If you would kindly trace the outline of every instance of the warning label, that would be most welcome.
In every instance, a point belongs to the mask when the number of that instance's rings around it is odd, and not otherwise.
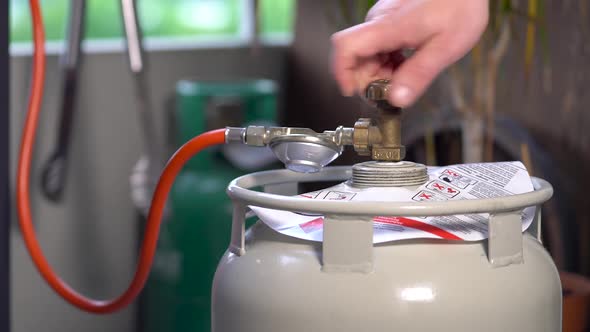
[[[443,201],[447,199],[446,197],[437,193],[430,191],[426,190],[422,190],[416,194],[412,199],[416,201]]]
[[[431,190],[441,194],[449,198],[452,198],[456,196],[460,193],[460,190],[455,188],[449,184],[438,180],[435,180],[428,183],[426,187]]]
[[[465,164],[440,167],[428,167],[429,180],[423,185],[415,189],[404,187],[396,187],[356,188],[345,182],[323,190],[302,194],[298,197],[320,200],[353,201],[367,201],[387,203],[392,202],[434,202],[439,201],[479,199],[505,196],[533,191],[531,179],[523,164],[519,162],[501,162],[497,163]],[[452,240],[477,241],[488,237],[488,213],[464,215],[407,217],[401,216],[374,216],[373,221],[373,243],[416,238],[438,238]],[[260,219],[278,232],[291,236],[314,241],[323,241],[323,215],[300,212],[283,211],[250,206]],[[534,217],[535,207],[524,209],[522,216],[522,227],[523,231],[529,227]]]
[[[317,191],[308,193],[300,194],[299,197],[309,198],[313,199],[336,200],[352,200],[357,193],[352,192],[348,192],[328,190]]]
[[[327,200],[343,200],[348,201],[353,199],[356,194],[357,193],[346,192],[334,191],[330,191],[325,195],[324,199]]]
[[[322,193],[322,191],[314,191],[316,192],[311,192],[298,195],[301,197],[308,198],[312,198],[312,199],[317,197],[318,195]]]
[[[448,184],[450,184],[458,188],[463,189],[467,188],[470,185],[477,183],[477,181],[466,176],[452,169],[445,169],[439,177],[443,181]]]

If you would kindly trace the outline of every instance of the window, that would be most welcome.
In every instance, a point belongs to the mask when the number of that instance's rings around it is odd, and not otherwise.
[[[293,32],[295,12],[295,0],[261,0],[260,3],[259,16],[259,20],[261,35],[262,38],[281,38],[291,39]]]
[[[253,4],[251,0],[137,0],[138,13],[147,45],[152,41],[174,41],[192,44],[223,41],[244,44],[249,41],[252,33],[251,24],[254,20],[252,8]],[[121,41],[123,30],[120,12],[120,0],[87,0],[85,22],[85,40],[90,41]],[[260,35],[262,40],[281,40],[287,44],[290,40],[293,28],[295,0],[259,0],[259,18]],[[47,41],[63,43],[69,12],[69,4],[71,0],[41,0]],[[31,40],[31,27],[28,0],[11,0],[11,44],[25,43],[29,44]]]

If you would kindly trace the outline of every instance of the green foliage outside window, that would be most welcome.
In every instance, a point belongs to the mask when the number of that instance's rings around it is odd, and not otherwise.
[[[245,15],[249,14],[242,0],[137,0],[139,15],[145,37],[183,37],[236,38],[240,36],[240,28]],[[120,0],[87,0],[85,39],[106,39],[121,38],[123,34],[122,19],[120,13]],[[261,34],[290,34],[292,30],[295,0],[261,0],[259,14]],[[69,11],[69,0],[41,0],[47,41],[54,41],[63,40]],[[31,40],[31,27],[28,4],[28,0],[10,0],[11,18],[11,42],[27,42]]]
[[[259,19],[262,33],[270,34],[274,33],[279,34],[288,34],[292,33],[295,15],[295,4],[296,0],[262,0],[260,3]]]

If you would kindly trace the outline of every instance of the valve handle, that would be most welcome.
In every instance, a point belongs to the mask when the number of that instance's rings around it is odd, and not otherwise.
[[[379,79],[369,83],[369,84],[365,90],[364,98],[367,103],[379,109],[379,110],[392,111],[396,112],[401,110],[401,108],[394,106],[390,104],[387,97],[389,93],[391,87],[389,79]]]
[[[371,144],[370,153],[373,160],[382,161],[398,162],[405,158],[405,148],[401,143],[401,108],[394,106],[390,104],[387,97],[391,87],[389,79],[379,79],[369,83],[364,94],[364,100],[370,105],[378,109],[378,117],[376,120],[378,133],[366,125],[366,121],[361,123],[357,122],[355,129],[362,127],[367,127],[367,133],[376,132],[372,136],[377,138],[373,145],[370,138],[366,142],[356,142],[359,147],[366,147],[359,152],[364,154]]]

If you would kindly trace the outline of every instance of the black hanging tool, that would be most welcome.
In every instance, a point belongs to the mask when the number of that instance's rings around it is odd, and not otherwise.
[[[76,92],[78,83],[78,77],[80,65],[81,49],[81,44],[84,33],[84,17],[86,4],[86,0],[72,0],[70,3],[70,13],[67,31],[67,45],[60,59],[60,63],[63,74],[61,112],[59,123],[59,131],[53,151],[43,168],[41,182],[42,191],[47,198],[52,201],[57,202],[61,200],[65,184],[66,176],[67,163],[73,119],[75,111]]]

